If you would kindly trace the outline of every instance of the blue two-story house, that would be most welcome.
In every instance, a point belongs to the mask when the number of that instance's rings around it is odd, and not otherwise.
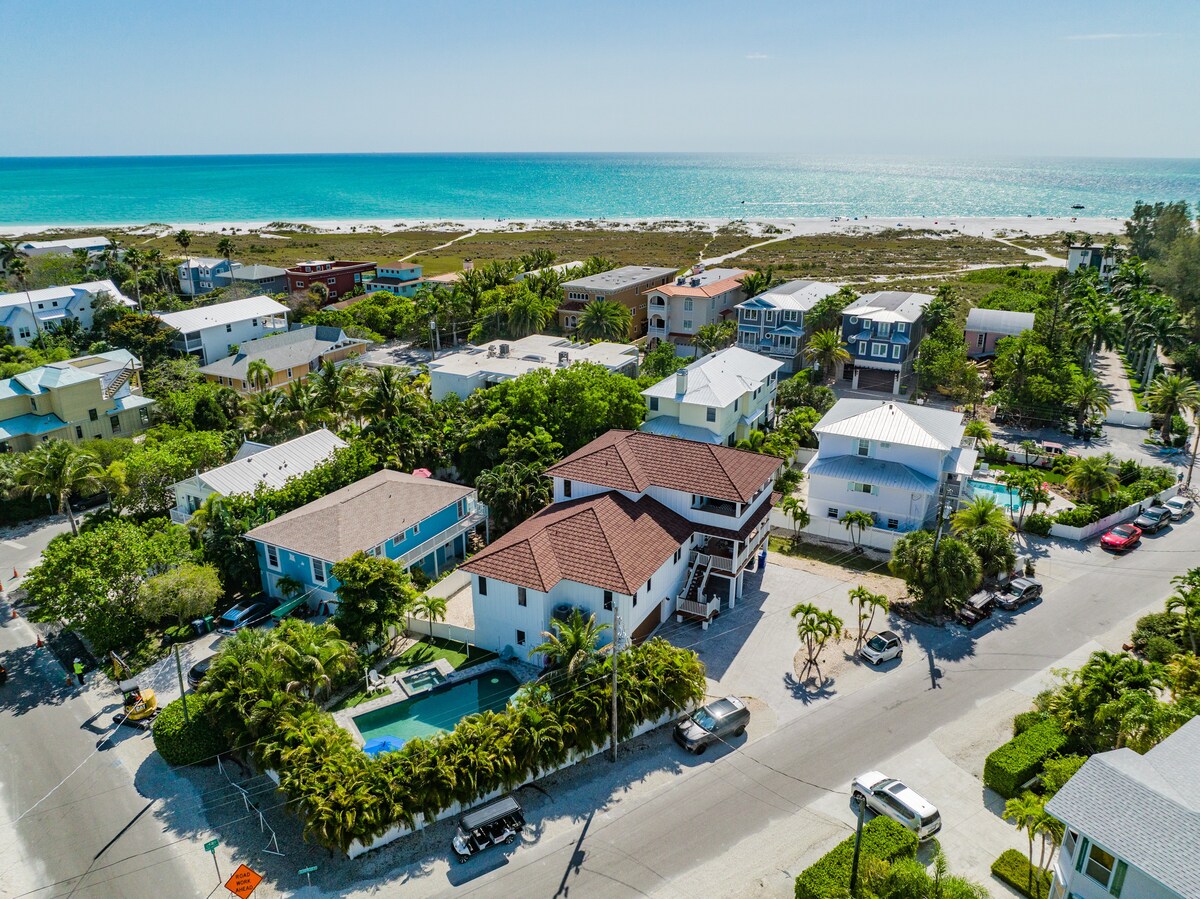
[[[837,292],[841,285],[808,280],[794,280],[781,285],[741,303],[736,308],[738,319],[738,346],[746,350],[770,356],[783,363],[784,374],[794,373],[805,367],[801,356],[806,340],[806,316],[820,300]]]
[[[384,290],[396,296],[412,297],[424,282],[422,275],[423,271],[422,266],[404,262],[396,262],[377,265],[376,276],[372,279],[363,283],[364,290],[368,293]]]
[[[419,567],[433,578],[466,555],[470,535],[487,524],[488,512],[472,488],[401,472],[382,470],[249,531],[244,537],[255,545],[264,594],[283,599],[278,583],[286,575],[301,584],[312,608],[335,601],[338,583],[330,567],[359,551],[392,559],[409,571]]]
[[[232,272],[241,267],[240,263],[233,262],[222,257],[188,257],[177,265],[177,277],[181,294],[189,296],[197,296],[209,293],[217,289],[230,286],[233,282]]]
[[[880,390],[898,394],[907,377],[911,374],[923,330],[923,318],[926,307],[934,299],[931,295],[892,291],[884,291],[864,295],[842,312],[842,333],[851,361],[843,365],[841,377],[855,389]]]

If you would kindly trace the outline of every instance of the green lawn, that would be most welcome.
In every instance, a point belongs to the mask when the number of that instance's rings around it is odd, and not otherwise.
[[[370,700],[378,698],[388,692],[384,689],[378,688],[374,688],[368,691],[364,686],[332,707],[329,711],[337,711],[355,707]]]
[[[456,670],[470,667],[497,658],[496,654],[471,645],[434,638],[422,637],[419,642],[408,648],[384,670],[383,675],[389,675],[441,659],[447,660]]]
[[[1052,484],[1063,484],[1066,479],[1065,475],[1049,469],[1041,469],[1036,466],[1030,465],[1029,469],[1039,474],[1044,482]],[[989,463],[989,470],[992,472],[1001,471],[1009,473],[1023,471],[1027,469],[1023,464],[1019,463],[1009,463],[999,464]]]
[[[846,548],[837,548],[811,543],[794,541],[790,538],[772,536],[768,539],[770,551],[801,558],[806,558],[860,571],[878,571],[880,567],[879,561],[864,555],[852,555]]]

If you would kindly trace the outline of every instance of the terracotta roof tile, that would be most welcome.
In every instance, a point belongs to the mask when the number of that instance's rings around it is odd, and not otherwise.
[[[611,430],[547,470],[547,475],[632,492],[641,492],[651,485],[734,502],[748,502],[783,463],[772,456],[639,431]]]
[[[550,505],[471,558],[461,567],[472,573],[546,593],[564,579],[630,596],[692,535],[692,524],[653,499],[631,500],[618,493],[606,493]]]

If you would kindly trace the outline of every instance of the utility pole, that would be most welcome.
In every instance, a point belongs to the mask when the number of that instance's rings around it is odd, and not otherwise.
[[[858,896],[857,883],[860,848],[865,812],[865,798],[859,800],[856,830],[850,882],[850,896],[854,899]]]
[[[180,690],[185,721],[185,726],[189,725],[189,714],[185,687],[183,677],[178,645],[177,643],[174,647],[174,654]]]
[[[618,742],[618,689],[617,670],[620,636],[619,627],[618,600],[614,596],[613,603],[613,640],[612,663],[612,698],[611,721],[612,762],[617,762]]]
[[[430,335],[431,360],[436,359],[437,345],[437,333],[436,318],[432,316],[429,321]]]
[[[937,519],[934,545],[933,550],[935,557],[942,534],[942,530],[944,515],[946,507],[945,497],[946,491],[946,484],[943,480],[938,502]]]
[[[1185,490],[1189,490],[1191,485],[1197,450],[1200,449],[1200,415],[1193,414],[1193,426],[1196,431],[1196,436],[1194,441],[1185,484]]]

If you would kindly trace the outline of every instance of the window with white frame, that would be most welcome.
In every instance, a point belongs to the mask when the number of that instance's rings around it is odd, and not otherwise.
[[[891,325],[887,322],[878,322],[876,327],[878,336],[883,337],[889,337]]]
[[[878,343],[871,343],[871,356],[874,358],[886,358],[888,352],[888,348],[886,344]]]
[[[832,507],[827,507],[827,518],[835,520],[839,519],[839,512],[838,508]]]
[[[848,482],[850,492],[860,493],[874,495],[878,493],[878,487],[869,483],[861,482]]]
[[[977,347],[982,349],[985,345],[986,339],[986,334],[980,333],[977,337]]]
[[[898,334],[905,334],[907,330],[907,323],[896,323],[896,330]]]
[[[799,314],[798,310],[785,310],[783,313],[783,320],[786,322],[797,322],[799,319]]]
[[[1082,846],[1076,868],[1106,889],[1115,897],[1120,897],[1127,867],[1125,862],[1117,860],[1113,854],[1094,844],[1089,846],[1085,839]]]
[[[743,309],[741,312],[743,320],[747,322],[757,322],[759,317],[758,310],[750,309]]]
[[[857,354],[861,356],[865,356],[868,351],[868,343],[865,341],[858,341],[857,346]]]
[[[270,545],[266,545],[266,555],[268,566],[272,569],[279,570],[280,566],[279,556],[277,547]]]
[[[684,311],[691,312],[694,308],[694,303],[693,299],[689,297],[684,299]]]
[[[689,319],[683,319],[682,326],[683,330],[688,331],[692,329],[693,325],[693,321]]]
[[[902,347],[900,345],[896,345],[892,347],[892,360],[899,360],[901,356]]]
[[[325,584],[327,579],[326,572],[326,566],[324,561],[313,557],[312,562],[312,572],[314,582],[318,584]]]
[[[649,411],[659,411],[659,399],[656,397],[649,397],[648,399]]]
[[[716,422],[716,409],[713,407],[706,407],[706,422]]]
[[[866,457],[870,455],[870,441],[866,439],[859,439],[857,443],[857,455],[861,457]]]

